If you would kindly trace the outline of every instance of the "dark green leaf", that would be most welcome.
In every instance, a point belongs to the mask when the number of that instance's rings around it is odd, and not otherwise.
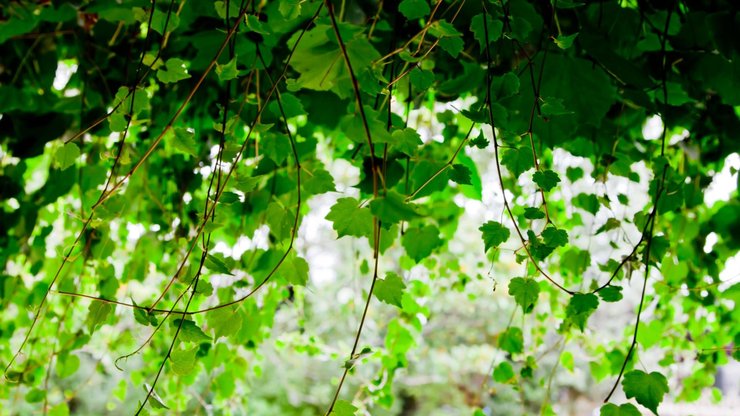
[[[507,240],[509,239],[510,233],[509,229],[504,226],[500,223],[495,221],[488,221],[478,228],[482,233],[482,237],[484,244],[485,253],[492,248],[496,248]]]

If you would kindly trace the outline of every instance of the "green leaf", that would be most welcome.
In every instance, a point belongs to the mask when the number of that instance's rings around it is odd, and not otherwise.
[[[417,227],[412,227],[407,230],[402,238],[402,245],[405,249],[407,254],[417,263],[431,254],[434,249],[442,245],[444,241],[439,236],[439,230],[434,225],[428,225],[421,228]]]
[[[491,82],[491,92],[492,96],[499,100],[513,96],[519,93],[520,85],[520,81],[518,76],[512,72],[508,72],[502,76],[493,78]]]
[[[278,275],[285,279],[289,283],[297,285],[304,286],[307,284],[309,276],[308,277],[309,266],[305,259],[296,255],[294,252],[291,252],[278,269]]]
[[[166,61],[165,68],[160,68],[157,72],[157,79],[164,83],[174,83],[192,77],[187,72],[185,62],[178,58],[171,58]]]
[[[565,230],[559,229],[553,226],[548,226],[542,233],[543,240],[545,244],[549,247],[555,248],[560,246],[564,246],[568,244],[568,235]]]
[[[367,207],[359,208],[359,202],[355,198],[340,198],[331,208],[329,213],[325,218],[333,223],[333,228],[338,234],[339,239],[344,236],[366,237],[371,238],[373,233],[373,217],[371,212]]]
[[[508,362],[504,361],[496,366],[493,372],[493,378],[496,382],[505,384],[508,383],[513,382],[515,375],[512,365]]]
[[[283,18],[287,20],[292,20],[300,16],[301,12],[301,0],[280,0],[279,3],[278,9]]]
[[[425,90],[429,88],[433,83],[435,78],[432,71],[423,70],[416,66],[409,74],[409,79],[414,88],[418,90]]]
[[[525,207],[524,217],[528,219],[534,220],[535,219],[542,219],[546,217],[545,213],[538,208],[531,207],[527,207],[526,209]]]
[[[377,198],[370,202],[369,206],[372,213],[377,216],[384,228],[388,228],[393,224],[403,221],[408,221],[418,217],[415,205],[406,203],[404,197],[396,191],[389,190],[384,197]]]
[[[109,303],[93,300],[89,306],[88,311],[86,322],[90,333],[93,333],[98,326],[105,324],[112,312],[113,308]]]
[[[156,326],[158,323],[155,313],[146,311],[146,309],[138,307],[139,306],[132,298],[131,300],[133,305],[136,306],[133,310],[135,320],[142,325],[147,326]]]
[[[657,415],[657,410],[658,406],[663,400],[664,395],[669,392],[668,382],[664,375],[658,372],[652,372],[648,374],[638,369],[625,373],[622,384],[626,398],[635,398],[638,403],[647,408]]]
[[[484,135],[482,131],[481,131],[478,137],[474,139],[469,142],[471,146],[474,146],[480,149],[484,149],[489,145],[489,141],[488,140]]]
[[[401,303],[404,291],[406,287],[402,277],[392,272],[387,272],[385,279],[376,279],[375,286],[373,292],[374,296],[379,300],[385,303],[401,308]]]
[[[449,171],[450,180],[459,184],[470,185],[471,183],[471,171],[465,166],[461,164],[454,164]]]
[[[217,309],[208,313],[206,319],[209,329],[213,330],[214,338],[216,340],[221,337],[229,337],[237,333],[241,329],[243,321],[242,315],[234,308],[230,307]]]
[[[505,351],[514,354],[523,352],[523,348],[524,344],[523,334],[521,328],[517,327],[510,327],[499,335],[498,342],[498,346]]]
[[[480,13],[473,17],[470,22],[470,29],[473,33],[474,37],[478,42],[482,51],[485,51],[486,45],[494,42],[500,38],[503,32],[503,22],[498,19],[494,20],[489,14],[485,13],[486,27],[484,27],[484,13]],[[486,43],[486,28],[488,36]]]
[[[570,35],[560,35],[553,39],[554,43],[561,49],[569,49],[572,45],[579,33],[575,33]]]
[[[439,46],[453,58],[457,58],[464,48],[464,42],[462,38],[458,35],[453,37],[444,37],[439,40]]]
[[[353,406],[351,402],[341,399],[336,402],[330,415],[331,416],[354,416],[359,409],[357,407]]]
[[[409,156],[413,155],[422,143],[420,136],[414,129],[408,128],[404,128],[406,129],[393,131],[392,136],[392,143],[393,147]]]
[[[234,276],[231,272],[231,268],[227,265],[223,255],[219,253],[214,255],[208,254],[205,261],[205,265],[208,269],[217,273],[230,275]]]
[[[173,322],[173,326],[177,327],[182,320],[182,324],[179,335],[179,339],[186,342],[193,342],[198,343],[204,341],[209,341],[212,339],[202,331],[200,327],[196,325],[195,321],[189,320],[175,319]]]
[[[190,374],[195,369],[196,363],[196,354],[199,348],[197,345],[189,349],[176,349],[170,354],[171,368],[174,373],[180,376],[184,376]]]
[[[509,229],[504,226],[500,223],[495,221],[488,221],[478,228],[482,233],[482,237],[484,244],[484,249],[486,253],[492,248],[496,248],[507,240],[509,239],[510,233]]]
[[[152,408],[157,409],[165,409],[169,410],[169,407],[166,406],[163,400],[152,388],[148,383],[144,383],[143,387],[144,391],[148,393],[151,389],[151,394],[150,394],[148,402]]]
[[[311,195],[316,195],[328,192],[332,192],[336,190],[333,178],[329,172],[322,168],[319,168],[312,171],[310,175],[305,175],[302,184],[304,190]]]
[[[622,292],[622,287],[618,286],[612,286],[610,285],[601,290],[597,293],[602,300],[606,302],[617,302],[623,298]]]
[[[560,181],[558,174],[551,170],[546,170],[544,171],[539,171],[535,172],[533,176],[533,180],[543,191],[548,192],[556,186]]]
[[[324,24],[318,24],[303,35],[290,61],[290,65],[300,76],[295,80],[288,80],[288,90],[295,91],[302,89],[309,89],[319,91],[332,91],[342,98],[350,98],[353,93],[349,74],[340,49],[335,40],[332,27]],[[361,74],[365,69],[370,67],[373,61],[381,57],[365,36],[359,31],[352,31],[356,34],[350,38],[346,32],[343,39],[353,69],[356,74]],[[288,42],[290,48],[298,41],[299,34],[297,31]]]
[[[585,294],[575,293],[570,299],[569,303],[566,308],[566,320],[574,324],[583,332],[587,321],[591,314],[597,309],[599,303],[597,295],[591,294]]]
[[[517,177],[520,176],[526,171],[534,167],[534,162],[531,148],[527,147],[522,147],[518,148],[507,148],[502,151],[501,164],[505,166],[513,176]]]
[[[74,165],[80,156],[80,150],[75,143],[69,142],[58,148],[54,156],[54,162],[55,166],[61,170],[64,170]]]
[[[189,129],[181,127],[174,127],[165,137],[165,142],[174,149],[177,153],[186,154],[194,157],[198,157],[198,146],[194,139],[195,133]]]
[[[238,58],[234,57],[227,63],[223,65],[217,65],[215,71],[220,81],[227,81],[236,78],[239,74],[237,67],[237,59]]]
[[[431,10],[426,0],[403,0],[398,7],[399,12],[405,16],[409,20],[413,20],[421,18],[427,16]]]
[[[601,407],[600,416],[641,416],[641,414],[635,406],[630,403],[626,403],[618,406],[612,403],[608,403]]]
[[[167,24],[166,31],[171,32],[179,26],[180,20],[177,12],[169,13],[169,21],[168,18],[168,13],[166,12],[155,9],[152,18],[151,24],[151,28],[157,32],[161,35],[165,35],[165,21]]]
[[[534,306],[537,301],[540,290],[538,283],[534,279],[528,278],[520,278],[519,277],[511,279],[508,288],[508,294],[514,296],[516,303],[522,307],[525,313],[532,311]]]

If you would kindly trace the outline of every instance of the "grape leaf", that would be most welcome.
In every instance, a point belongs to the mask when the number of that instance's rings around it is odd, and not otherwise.
[[[500,334],[498,340],[498,346],[502,349],[512,354],[520,353],[523,351],[523,347],[524,343],[522,330],[518,327],[510,327]]]
[[[641,414],[635,406],[630,403],[626,403],[618,406],[612,403],[609,403],[601,407],[600,416],[641,416]]]
[[[387,229],[393,224],[403,221],[411,220],[419,216],[415,205],[406,203],[403,196],[397,192],[391,190],[383,197],[377,198],[370,202],[370,209],[373,214],[379,218],[383,227]]]
[[[514,296],[516,303],[522,307],[525,313],[527,313],[531,311],[538,298],[540,288],[538,284],[534,279],[528,278],[521,278],[517,277],[512,279],[509,284],[508,291],[509,295]]]
[[[396,306],[400,308],[404,289],[406,287],[402,277],[392,272],[389,272],[384,279],[378,279],[375,283],[373,293],[378,300]]]
[[[657,410],[658,406],[662,401],[665,394],[669,392],[668,382],[664,375],[658,372],[652,372],[648,374],[640,370],[634,370],[625,374],[622,383],[625,394],[627,398],[635,398],[639,404],[647,408],[657,415]]]
[[[484,251],[487,252],[492,248],[496,248],[507,240],[510,235],[510,230],[501,224],[501,223],[493,221],[489,221],[478,228],[482,233],[482,238],[484,242]]]
[[[582,331],[584,331],[586,322],[592,313],[597,309],[599,303],[597,295],[591,294],[585,294],[577,293],[572,296],[566,309],[566,320],[573,323]]]
[[[428,225],[421,228],[417,227],[412,227],[407,230],[402,238],[402,244],[409,256],[417,263],[431,254],[433,250],[443,244],[443,240],[439,236],[439,230],[434,225]]]
[[[398,7],[398,11],[402,14],[409,20],[414,20],[426,16],[431,12],[430,8],[426,0],[403,0]]]
[[[338,237],[349,236],[361,237],[364,236],[370,238],[373,233],[373,215],[367,207],[359,208],[359,201],[353,198],[348,197],[339,199],[331,208],[329,213],[325,218],[333,223],[332,227],[338,233]]]

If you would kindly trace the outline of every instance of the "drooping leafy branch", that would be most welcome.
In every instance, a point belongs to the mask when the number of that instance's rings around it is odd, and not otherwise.
[[[413,374],[426,374],[423,351],[445,351],[454,340],[436,336],[449,319],[466,328],[444,300],[459,290],[478,308],[475,298],[510,306],[479,343],[496,351],[484,376],[456,387],[472,411],[504,400],[485,388],[516,388],[517,413],[551,412],[563,404],[551,401],[556,372],[584,368],[610,401],[620,382],[626,397],[656,414],[665,395],[692,400],[712,384],[715,369],[737,354],[737,284],[722,271],[737,252],[740,218],[736,189],[716,203],[704,197],[715,177],[736,158],[738,45],[729,39],[737,9],[730,2],[652,1],[383,1],[165,2],[132,0],[119,2],[13,2],[2,11],[0,87],[0,302],[8,314],[0,320],[1,355],[6,361],[2,408],[61,414],[78,412],[79,385],[69,390],[78,369],[91,365],[93,377],[123,381],[105,404],[119,413],[241,411],[289,414],[296,406],[317,414],[349,415],[410,408],[413,394],[425,395],[429,407],[445,399],[414,391]],[[259,361],[287,344],[307,362],[343,362],[341,376],[333,383],[333,367],[304,379],[301,402],[267,403],[252,375],[264,371]],[[318,223],[340,238],[332,254],[343,259],[327,278],[312,248]],[[672,362],[693,362],[692,375],[669,391]],[[93,366],[85,354],[114,357],[120,375],[108,376],[106,358]],[[614,310],[624,316],[615,335],[599,319]],[[602,414],[640,412],[633,403],[603,405]],[[493,295],[479,292],[485,269],[495,274]],[[629,289],[632,276],[643,278],[638,291]],[[498,282],[509,281],[505,293],[495,290]],[[143,387],[144,400],[128,399]],[[353,346],[341,344],[349,330]],[[647,371],[633,369],[639,357]],[[627,337],[618,332],[635,323]]]

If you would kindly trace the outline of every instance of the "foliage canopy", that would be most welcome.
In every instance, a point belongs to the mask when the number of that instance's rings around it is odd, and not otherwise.
[[[492,269],[515,308],[502,329],[486,342],[507,353],[486,369],[486,386],[544,387],[548,376],[538,357],[555,346],[566,370],[574,365],[566,341],[580,347],[591,378],[623,391],[629,403],[603,405],[601,415],[656,413],[666,394],[691,401],[712,385],[717,367],[736,357],[740,338],[740,284],[721,281],[720,274],[740,245],[740,205],[735,188],[730,199],[706,204],[705,192],[730,155],[738,153],[740,49],[738,6],[730,1],[525,1],[313,1],[80,0],[76,1],[13,1],[3,6],[0,27],[0,291],[0,351],[7,381],[0,388],[0,408],[64,415],[78,411],[85,371],[101,374],[125,371],[105,404],[111,412],[240,414],[250,406],[250,390],[260,383],[259,356],[266,343],[286,345],[299,355],[322,356],[339,378],[308,381],[326,386],[330,395],[296,399],[272,412],[346,415],[400,411],[403,375],[435,317],[429,306],[445,292],[467,292]],[[340,240],[353,243],[358,301],[350,316],[338,302],[332,318],[355,326],[340,343],[305,326],[319,290],[299,229],[322,209],[312,201],[332,201],[323,214]],[[488,208],[473,242],[465,241],[478,260],[477,269],[462,266],[451,247],[467,214],[468,200]],[[626,301],[631,287],[638,299],[623,318],[624,336],[613,342],[602,341],[589,319]],[[363,328],[376,309],[387,311],[380,342],[363,341]],[[553,413],[547,397],[521,401],[526,412]],[[294,311],[290,323],[279,325],[294,338],[273,338],[277,317],[285,308]],[[689,359],[692,374],[669,386],[672,365]],[[478,414],[490,413],[491,390],[485,389],[469,405]],[[644,371],[634,364],[650,350],[660,352],[659,362]],[[347,186],[346,172],[357,172],[358,178]],[[661,125],[651,137],[645,125]]]

